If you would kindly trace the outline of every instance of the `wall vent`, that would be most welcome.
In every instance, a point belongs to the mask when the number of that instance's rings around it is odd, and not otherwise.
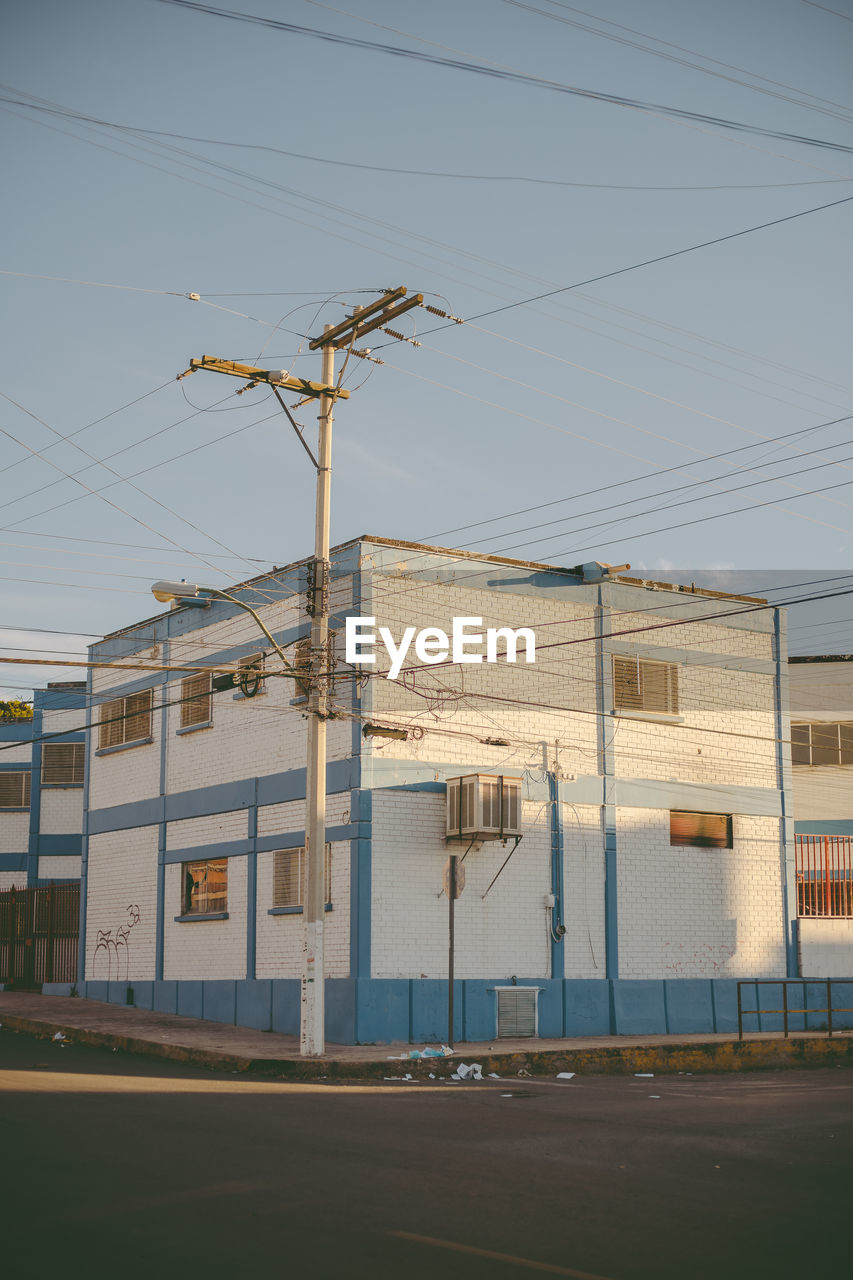
[[[538,987],[515,987],[497,988],[497,1037],[515,1038],[535,1037],[537,1033],[537,1011]]]

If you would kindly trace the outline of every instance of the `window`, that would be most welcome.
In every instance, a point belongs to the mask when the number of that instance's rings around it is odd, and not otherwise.
[[[227,909],[227,858],[211,860],[182,863],[183,883],[182,915],[199,915],[225,913]]]
[[[677,714],[679,709],[678,702],[678,667],[674,664],[644,659],[613,655],[614,704],[617,710],[634,710]]]
[[[305,847],[274,852],[273,879],[273,907],[302,908],[304,904]],[[331,844],[327,843],[325,849],[325,904],[331,906]]]
[[[262,689],[265,654],[261,651],[238,660],[238,677],[240,681],[240,688],[244,695],[248,697],[255,696]]]
[[[732,816],[723,814],[673,811],[670,814],[670,845],[712,848],[733,848],[732,827]]]
[[[105,703],[101,708],[99,742],[99,750],[132,743],[152,738],[152,690],[148,689],[139,693]]]
[[[0,771],[0,809],[28,809],[30,804],[31,772],[27,771]]]
[[[212,704],[211,677],[207,672],[181,680],[181,705],[180,728],[189,728],[210,723],[212,719]]]
[[[791,725],[792,760],[794,764],[821,766],[853,765],[853,722],[832,723],[796,723]]]
[[[45,743],[42,748],[41,780],[44,785],[67,786],[82,786],[84,778],[85,744],[81,743]]]

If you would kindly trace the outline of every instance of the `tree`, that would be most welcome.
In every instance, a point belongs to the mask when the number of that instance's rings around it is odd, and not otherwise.
[[[33,716],[33,709],[31,705],[19,700],[4,700],[0,699],[0,722],[32,720]]]

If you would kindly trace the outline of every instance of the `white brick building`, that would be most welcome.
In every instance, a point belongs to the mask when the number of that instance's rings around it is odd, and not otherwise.
[[[364,537],[333,550],[331,595],[338,675],[328,729],[327,1034],[330,1041],[434,1040],[446,1035],[448,901],[443,894],[447,778],[479,774],[520,780],[523,837],[516,848],[493,839],[466,853],[466,888],[456,904],[456,1038],[493,1039],[501,988],[533,988],[541,1036],[729,1029],[736,1024],[735,980],[782,977],[796,973],[784,617],[761,602],[614,576],[596,564],[567,569]],[[92,725],[87,778],[81,973],[89,996],[125,1001],[128,983],[138,1005],[293,1032],[298,1028],[301,942],[300,850],[304,843],[306,703],[249,616],[225,601],[202,610],[182,607],[123,630],[92,647],[92,660],[129,665],[97,668],[91,677]],[[406,627],[451,629],[452,617],[482,618],[484,627],[534,628],[537,661],[429,664],[409,654],[396,681],[387,680],[384,649],[374,667],[354,669],[343,662],[345,617],[372,617],[398,639]],[[306,635],[306,561],[234,589],[291,653]],[[228,669],[262,651],[268,673],[256,698],[190,683],[193,664]],[[369,725],[406,731],[403,739],[366,735]],[[133,663],[174,669],[140,673]],[[123,930],[121,948],[102,945]]]

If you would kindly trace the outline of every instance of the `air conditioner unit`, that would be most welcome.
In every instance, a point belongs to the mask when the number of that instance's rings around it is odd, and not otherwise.
[[[446,833],[448,841],[459,840],[502,840],[521,836],[521,782],[519,778],[496,775],[474,774],[447,780],[447,818]]]

